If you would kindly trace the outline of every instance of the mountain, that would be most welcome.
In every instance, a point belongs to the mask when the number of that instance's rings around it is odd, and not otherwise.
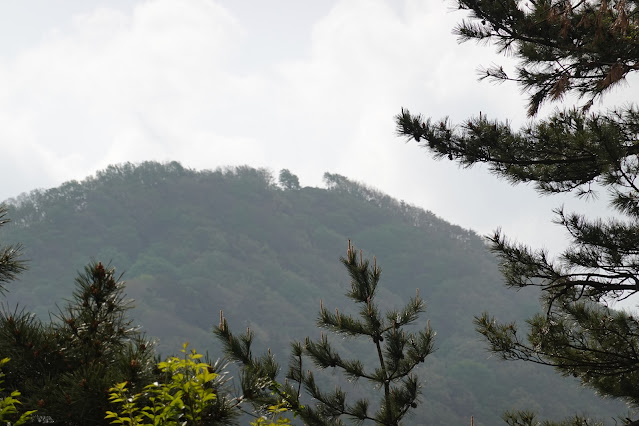
[[[399,307],[419,290],[428,305],[424,317],[438,333],[435,354],[428,357],[419,373],[424,380],[423,401],[408,422],[417,425],[469,424],[473,415],[477,426],[501,424],[500,414],[509,408],[532,409],[551,419],[588,411],[598,418],[609,418],[625,411],[624,405],[599,398],[570,379],[562,378],[549,369],[523,363],[507,363],[491,358],[473,327],[472,318],[486,310],[503,320],[522,320],[538,309],[537,294],[530,291],[511,292],[503,287],[496,260],[476,233],[447,223],[433,214],[335,174],[325,174],[326,188],[279,186],[268,171],[246,167],[201,171],[190,170],[176,163],[150,163],[114,165],[81,182],[71,181],[53,189],[39,190],[8,200],[12,222],[0,230],[2,242],[22,242],[30,266],[18,282],[9,284],[8,306],[18,303],[44,319],[72,293],[75,273],[92,259],[111,264],[124,273],[128,295],[136,300],[132,315],[148,334],[159,339],[159,349],[165,354],[176,352],[186,340],[199,351],[208,350],[214,358],[220,353],[211,331],[222,309],[231,326],[239,331],[248,326],[256,333],[256,344],[274,351],[283,366],[287,361],[290,341],[320,334],[314,323],[320,302],[348,313],[350,306],[343,295],[350,281],[338,258],[345,254],[348,238],[369,257],[375,256],[382,270],[381,307]],[[337,349],[369,360],[370,348],[344,340],[336,340]],[[339,381],[329,370],[329,382]]]

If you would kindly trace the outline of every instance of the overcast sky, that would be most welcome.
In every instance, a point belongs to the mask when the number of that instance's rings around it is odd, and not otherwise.
[[[478,114],[507,119],[516,124],[525,123],[525,98],[516,86],[477,81],[477,68],[509,60],[495,54],[495,48],[468,43],[459,45],[450,30],[465,16],[443,0],[267,0],[103,0],[30,1],[0,2],[0,201],[37,188],[49,188],[71,179],[81,180],[112,163],[179,160],[186,167],[204,169],[243,164],[271,169],[275,175],[284,167],[298,175],[303,186],[322,186],[323,172],[339,173],[431,211],[451,222],[485,235],[501,225],[507,235],[534,246],[558,250],[566,240],[562,229],[550,223],[552,208],[565,203],[569,210],[585,207],[569,197],[541,197],[529,186],[510,186],[478,167],[465,171],[449,161],[433,161],[424,150],[395,136],[394,116],[404,107],[437,118],[449,115],[454,122]],[[595,214],[607,214],[607,199],[604,193],[599,201],[584,206]],[[623,93],[635,97],[628,85]]]

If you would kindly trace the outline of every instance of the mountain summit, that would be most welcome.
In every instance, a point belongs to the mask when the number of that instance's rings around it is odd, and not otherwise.
[[[161,352],[172,353],[185,341],[215,357],[220,353],[211,331],[222,309],[233,326],[250,326],[256,335],[256,344],[271,348],[283,365],[287,362],[289,342],[317,332],[315,322],[321,299],[326,306],[343,306],[348,279],[338,259],[345,254],[349,238],[370,257],[375,256],[383,269],[379,297],[382,307],[397,307],[414,295],[417,288],[427,305],[425,314],[436,331],[435,352],[423,365],[423,399],[410,423],[429,425],[468,424],[472,414],[476,425],[499,425],[501,412],[513,408],[537,410],[541,417],[559,418],[590,409],[597,418],[609,418],[625,410],[619,404],[598,399],[595,395],[548,370],[531,365],[503,362],[490,358],[473,325],[473,317],[487,310],[503,320],[521,320],[537,310],[537,294],[530,292],[513,293],[504,289],[496,260],[476,233],[448,223],[429,212],[405,203],[341,175],[325,173],[326,188],[302,187],[293,172],[280,173],[279,183],[268,170],[245,167],[195,171],[175,163],[149,163],[114,165],[81,182],[71,181],[56,188],[34,191],[6,201],[12,222],[2,229],[2,241],[23,243],[29,270],[8,287],[7,304],[18,304],[44,318],[71,295],[75,273],[92,260],[109,264],[124,274],[127,295],[135,299],[134,317],[148,334],[158,339]],[[365,350],[337,341],[338,350],[368,356]]]

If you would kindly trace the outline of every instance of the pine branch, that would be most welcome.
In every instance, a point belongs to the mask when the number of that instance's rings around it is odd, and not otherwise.
[[[26,265],[25,261],[19,259],[22,253],[22,246],[19,244],[13,244],[0,247],[0,295],[6,291],[4,284],[16,279],[17,275],[26,270]],[[6,206],[0,203],[0,228],[11,221],[6,217],[8,210]]]
[[[376,291],[382,271],[373,260],[373,265],[351,246],[349,241],[347,256],[341,259],[351,277],[351,284],[346,294],[359,308],[359,318],[338,311],[331,312],[320,303],[318,326],[353,339],[358,338],[370,341],[374,345],[379,362],[378,366],[366,368],[360,359],[344,359],[332,346],[327,335],[322,332],[318,342],[307,337],[303,343],[293,342],[286,383],[282,385],[276,381],[277,368],[271,356],[254,357],[251,353],[252,335],[249,329],[243,336],[237,337],[231,333],[223,316],[214,332],[223,344],[225,353],[231,359],[242,364],[242,396],[255,403],[266,403],[269,397],[286,401],[288,405],[308,425],[342,425],[341,417],[348,417],[357,424],[368,420],[382,425],[397,426],[405,415],[416,406],[420,391],[418,377],[411,372],[432,352],[435,333],[429,327],[416,333],[407,333],[401,328],[415,322],[424,310],[424,303],[418,295],[400,310],[392,310],[383,315],[375,303]],[[345,392],[338,387],[330,393],[321,390],[312,371],[303,369],[303,358],[309,358],[319,370],[330,368],[338,370],[354,383],[362,379],[384,389],[377,412],[369,414],[370,404],[368,400],[362,399],[349,403]],[[300,403],[301,388],[316,402],[312,405]],[[288,381],[294,382],[298,386],[291,386]]]

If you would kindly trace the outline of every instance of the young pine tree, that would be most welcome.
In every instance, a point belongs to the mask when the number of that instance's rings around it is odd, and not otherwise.
[[[115,383],[128,382],[133,389],[140,389],[151,381],[154,363],[153,345],[143,337],[126,314],[130,306],[124,299],[122,282],[117,279],[114,269],[95,262],[88,265],[83,273],[78,276],[72,300],[57,314],[57,318],[49,324],[44,324],[33,315],[23,310],[3,310],[0,314],[0,353],[12,359],[4,368],[6,386],[21,392],[25,409],[37,410],[37,415],[32,418],[32,423],[42,423],[66,425],[97,425],[110,424],[104,418],[108,405],[108,389]]]
[[[292,411],[308,425],[322,425],[343,424],[344,417],[357,424],[368,421],[379,425],[396,426],[417,405],[420,393],[420,381],[414,370],[433,350],[434,333],[429,326],[416,332],[410,332],[404,329],[416,321],[424,309],[424,302],[418,295],[400,310],[392,310],[381,313],[376,299],[381,270],[374,261],[372,265],[349,243],[347,256],[341,259],[351,278],[351,283],[345,295],[358,307],[358,316],[352,316],[338,311],[332,312],[321,305],[317,323],[320,328],[347,338],[368,341],[376,359],[376,366],[364,365],[360,359],[344,359],[332,346],[326,334],[316,341],[306,338],[304,342],[293,342],[286,384],[276,382],[278,367],[271,353],[254,358],[251,349],[253,334],[249,331],[239,337],[233,336],[224,317],[215,332],[225,346],[225,354],[242,365],[241,378],[243,397],[259,406],[283,406]],[[318,369],[336,368],[349,380],[370,383],[370,389],[380,389],[381,395],[377,403],[372,404],[365,398],[349,401],[345,392],[338,387],[333,391],[322,391],[312,370],[304,368],[305,359],[310,359]],[[312,400],[301,396],[302,387]]]

